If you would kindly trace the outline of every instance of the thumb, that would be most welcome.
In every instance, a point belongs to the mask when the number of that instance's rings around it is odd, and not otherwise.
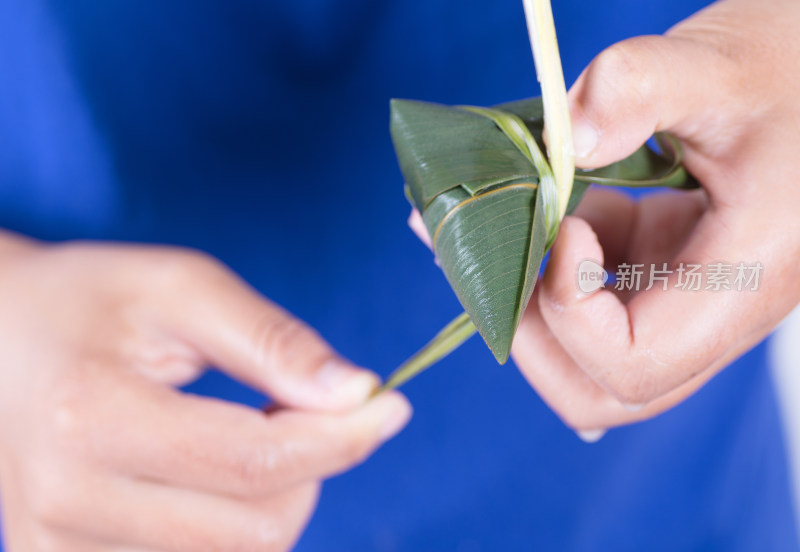
[[[569,92],[577,166],[584,168],[595,168],[616,162],[630,155],[657,131],[669,131],[688,142],[702,139],[698,134],[718,125],[709,120],[719,109],[720,99],[737,74],[734,64],[716,48],[699,40],[666,36],[643,36],[617,43],[599,54],[584,71]]]
[[[205,256],[187,262],[187,276],[166,292],[160,304],[165,305],[162,312],[169,334],[186,342],[201,356],[202,361],[219,369],[269,395],[279,404],[297,408],[317,410],[347,410],[363,404],[380,381],[374,373],[356,366],[344,359],[312,328],[283,309],[263,297],[222,264]]]

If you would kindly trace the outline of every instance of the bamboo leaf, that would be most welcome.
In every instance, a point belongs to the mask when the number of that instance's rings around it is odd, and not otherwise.
[[[535,167],[539,177],[539,194],[542,198],[543,211],[547,237],[548,246],[552,244],[556,237],[562,216],[559,210],[558,190],[553,172],[549,164],[530,131],[522,120],[515,114],[496,109],[470,106],[461,106],[461,108],[484,116],[492,120],[530,162]]]
[[[615,164],[597,169],[576,171],[575,180],[605,185],[628,187],[654,187],[658,186],[682,188],[695,188],[699,186],[697,182],[682,165],[683,159],[682,147],[675,137],[666,133],[660,133],[654,136],[660,151],[657,152],[645,145],[628,158]]]
[[[406,100],[392,100],[391,132],[400,165],[406,182],[406,195],[422,216],[447,279],[473,323],[501,365],[507,360],[519,321],[530,299],[544,254],[552,242],[546,214],[559,199],[542,192],[550,167],[542,155],[543,108],[541,99],[536,98],[499,105],[493,108],[456,107]],[[678,141],[668,135],[658,135],[658,151],[644,146],[627,159],[608,167],[591,171],[581,171],[575,176],[566,208],[567,214],[575,209],[592,181],[608,185],[689,187],[697,184],[681,164],[682,154]],[[457,347],[467,334],[450,332],[450,325],[401,369],[391,385],[398,385]]]
[[[446,191],[459,187],[474,193],[497,184],[517,179],[538,179],[538,173],[524,155],[514,147],[492,121],[482,116],[457,108],[423,102],[396,99],[391,101],[391,132],[398,160],[414,204],[423,212],[434,198]]]
[[[542,257],[557,233],[558,217],[547,226],[546,208],[555,216],[556,196],[537,193],[544,182],[540,173],[549,174],[549,166],[541,154],[541,100],[532,100],[499,112],[468,108],[456,108],[421,102],[394,100],[392,104],[392,135],[409,194],[422,215],[444,272],[461,303],[498,361],[503,364],[508,358],[512,340],[537,278]],[[574,187],[570,206],[574,208],[588,185],[580,184]]]
[[[441,221],[432,237],[434,248],[449,282],[499,363],[505,363],[510,352],[511,342],[537,276],[545,248],[546,232],[541,202],[537,200],[537,184],[521,182],[499,187],[479,195],[465,199],[450,210]]]
[[[466,313],[462,313],[444,328],[424,347],[399,367],[375,393],[376,394],[399,387],[404,383],[449,354],[474,334],[476,330],[470,318]]]

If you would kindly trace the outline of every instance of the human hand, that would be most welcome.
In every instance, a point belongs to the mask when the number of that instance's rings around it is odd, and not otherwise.
[[[219,263],[201,254],[172,248],[79,244],[45,246],[6,236],[0,237],[0,337],[3,353],[0,386],[0,475],[7,544],[9,552],[177,551],[281,551],[291,548],[314,508],[321,479],[351,467],[403,427],[410,416],[410,406],[400,394],[390,392],[365,403],[378,381],[375,376],[344,361],[312,330],[260,296]],[[268,414],[240,405],[181,393],[172,387],[192,380],[205,365],[214,365],[269,395],[283,408]]]
[[[640,37],[611,46],[592,62],[569,92],[578,165],[586,168],[603,166],[627,157],[656,131],[669,131],[683,141],[686,167],[701,181],[705,192],[656,193],[637,203],[611,190],[591,190],[575,215],[564,220],[545,273],[520,326],[512,353],[525,377],[562,419],[588,441],[598,439],[607,428],[655,416],[686,398],[726,365],[766,336],[800,300],[797,258],[800,247],[800,189],[792,181],[800,166],[795,146],[800,140],[800,79],[798,75],[800,4],[794,1],[726,0],[715,4],[672,29],[663,37]],[[660,284],[645,292],[649,272],[645,269],[640,291],[601,290],[585,295],[576,286],[578,265],[587,258],[599,261],[613,271],[622,263],[673,269],[664,292]],[[758,291],[687,291],[677,288],[680,264],[709,266],[720,261],[735,266],[741,262],[763,265]]]

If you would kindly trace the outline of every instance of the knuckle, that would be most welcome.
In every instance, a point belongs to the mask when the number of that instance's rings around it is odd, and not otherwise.
[[[93,387],[89,384],[88,379],[92,378],[92,371],[96,368],[93,363],[85,362],[80,367],[70,371],[69,378],[59,378],[53,393],[53,400],[48,407],[51,418],[50,423],[54,445],[62,451],[83,452],[90,448],[93,426],[97,417],[95,408],[96,402],[92,391]]]
[[[181,263],[184,269],[188,269],[192,272],[199,271],[219,270],[223,268],[222,264],[219,260],[207,253],[200,250],[188,248],[179,248],[176,257]]]
[[[317,333],[303,322],[285,313],[271,313],[261,319],[256,328],[256,343],[258,343],[257,360],[265,366],[278,367],[296,361],[301,358],[307,359],[312,358],[321,360],[323,356],[330,354],[328,348]]]
[[[624,405],[639,405],[647,403],[653,398],[650,394],[643,391],[640,386],[634,386],[620,385],[614,392],[615,397]]]
[[[608,47],[599,54],[593,64],[595,70],[607,80],[617,83],[621,80],[626,82],[638,80],[644,71],[641,43],[638,39],[628,39]]]
[[[212,256],[199,250],[188,248],[169,247],[161,250],[150,259],[158,282],[168,289],[182,288],[188,283],[210,275],[226,273],[226,269],[222,263]]]
[[[292,483],[299,474],[307,470],[309,459],[315,452],[313,443],[306,443],[301,440],[286,439],[258,447],[250,447],[237,453],[230,469],[234,473],[242,494],[246,496],[266,496]]]
[[[77,444],[84,443],[87,439],[87,433],[88,433],[84,410],[79,399],[71,397],[60,400],[52,405],[52,421],[51,421],[54,437],[54,443],[58,446],[71,446]]]
[[[651,54],[655,46],[653,42],[662,42],[665,38],[648,36],[633,38],[614,44],[600,53],[591,64],[589,78],[596,86],[595,91],[602,100],[616,100],[621,93],[626,96],[625,108],[629,110],[632,103],[639,106],[649,104],[658,92],[658,74],[654,69]]]
[[[258,494],[268,491],[272,484],[273,475],[279,470],[283,463],[281,454],[273,445],[248,451],[243,451],[234,462],[233,470],[236,474],[245,493]]]
[[[595,59],[592,64],[592,69],[604,77],[609,80],[616,80],[612,77],[624,76],[631,73],[632,69],[631,58],[631,47],[629,42],[620,42],[612,45],[603,50]]]
[[[606,388],[618,401],[624,405],[640,405],[650,402],[654,397],[652,382],[648,368],[644,363],[631,363],[627,369],[622,370],[615,375],[608,378]]]

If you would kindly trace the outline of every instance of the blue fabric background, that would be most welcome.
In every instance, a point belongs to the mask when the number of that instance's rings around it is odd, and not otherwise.
[[[538,91],[519,0],[364,0],[92,1],[3,0],[0,13],[0,225],[47,239],[96,238],[181,244],[200,248],[221,258],[264,293],[315,326],[346,355],[385,374],[426,341],[459,311],[457,303],[431,256],[406,228],[407,208],[388,133],[388,99],[402,97],[454,103],[490,104],[533,95]],[[409,428],[357,470],[330,481],[298,551],[558,551],[797,550],[784,455],[774,398],[761,346],[731,367],[684,404],[654,421],[613,431],[595,446],[582,443],[550,412],[511,365],[499,368],[476,338],[406,389],[417,413]],[[554,3],[568,82],[604,47],[632,35],[661,32],[707,3],[701,0],[559,0]],[[212,372],[190,389],[256,405],[264,398]]]

